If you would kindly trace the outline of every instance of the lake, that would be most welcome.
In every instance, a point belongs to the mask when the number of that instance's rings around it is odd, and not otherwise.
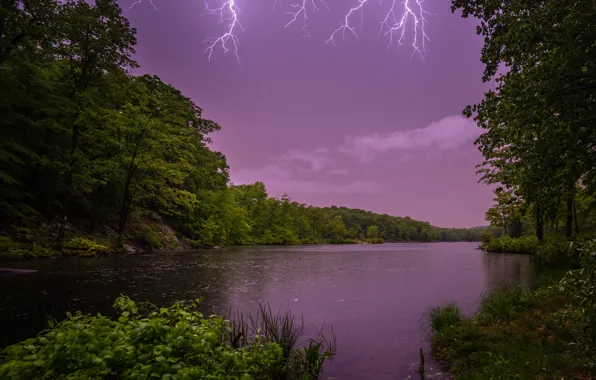
[[[0,273],[0,347],[33,336],[45,327],[48,316],[61,319],[66,311],[81,310],[85,312],[109,314],[115,298],[122,293],[136,300],[147,300],[161,306],[168,305],[175,300],[188,300],[203,296],[203,312],[221,314],[231,307],[243,311],[254,311],[259,302],[269,302],[273,309],[289,306],[295,314],[302,314],[308,328],[332,324],[337,338],[337,357],[325,366],[324,379],[364,380],[403,379],[410,375],[412,363],[419,361],[419,348],[427,348],[423,328],[424,317],[429,308],[453,300],[471,313],[477,308],[482,294],[496,286],[507,284],[531,286],[534,276],[534,269],[529,256],[517,255],[487,254],[477,249],[478,243],[394,243],[378,245],[335,245],[272,247],[239,247],[199,252],[95,258],[62,258],[12,262],[1,266],[39,271],[30,273]],[[437,367],[427,354],[427,364]]]

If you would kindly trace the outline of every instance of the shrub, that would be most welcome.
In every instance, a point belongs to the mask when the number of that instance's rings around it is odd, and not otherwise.
[[[499,253],[515,253],[534,254],[539,251],[540,244],[537,238],[532,235],[522,236],[522,237],[513,239],[508,236],[504,236],[497,238],[488,239],[487,243],[483,243],[482,248],[486,249],[488,252]]]
[[[108,244],[103,242],[92,240],[88,238],[84,237],[75,237],[70,240],[64,247],[67,253],[82,256],[93,256],[99,253],[106,253],[110,251]]]
[[[33,258],[42,257],[48,257],[60,255],[60,252],[48,246],[36,242],[30,243],[23,243],[12,240],[10,237],[4,236],[0,238],[0,258],[8,260],[13,259]]]
[[[566,267],[572,264],[572,259],[570,246],[568,241],[564,237],[558,236],[548,236],[545,242],[541,244],[537,252],[537,256],[542,265],[553,267]]]
[[[579,269],[568,271],[556,285],[552,289],[570,302],[573,307],[568,308],[564,313],[564,318],[571,327],[571,331],[575,339],[584,350],[592,353],[592,366],[596,372],[596,339],[596,240],[586,241],[586,242],[571,246],[579,258]]]
[[[142,223],[134,227],[133,234],[133,241],[140,247],[150,252],[156,250],[163,248],[165,244],[161,236],[161,234],[155,226],[151,224]]]
[[[289,372],[290,366],[283,346],[269,335],[274,327],[261,331],[253,331],[243,327],[242,345],[235,338],[238,324],[216,316],[206,317],[196,311],[197,301],[189,304],[177,303],[168,308],[158,308],[149,304],[138,304],[126,297],[116,299],[115,308],[120,312],[117,320],[100,315],[92,316],[80,314],[70,315],[62,323],[50,323],[50,328],[37,337],[6,348],[0,355],[0,379],[100,379],[104,378],[135,379],[159,378],[164,379],[282,379],[286,378],[315,379],[319,377],[309,377],[307,372],[299,373]],[[318,349],[319,357],[329,358],[333,353]],[[309,345],[297,356],[308,355],[312,350]],[[310,361],[298,361],[306,368]],[[273,319],[274,324],[281,321]]]
[[[329,244],[356,244],[360,243],[356,240],[347,238],[333,238],[335,239],[330,239],[326,242]]]

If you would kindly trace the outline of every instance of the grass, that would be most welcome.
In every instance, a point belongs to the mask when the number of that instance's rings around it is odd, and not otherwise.
[[[582,349],[573,333],[573,322],[566,317],[570,306],[563,295],[553,290],[551,286],[544,286],[531,293],[524,293],[521,288],[508,287],[493,292],[485,297],[476,315],[472,317],[463,317],[458,305],[450,304],[430,310],[429,321],[431,329],[431,347],[434,357],[439,360],[443,367],[460,380],[511,379],[596,379],[595,355]]]
[[[452,326],[456,326],[460,325],[463,317],[461,312],[456,303],[450,303],[440,307],[432,308],[429,313],[429,319],[431,323],[431,327],[432,331],[442,331]]]
[[[301,316],[300,320],[288,309],[279,309],[274,313],[269,304],[260,304],[256,315],[229,312],[228,317],[230,321],[231,331],[229,339],[230,345],[236,348],[250,347],[250,336],[261,335],[263,342],[270,342],[276,344],[281,350],[284,365],[272,376],[276,379],[318,379],[323,369],[324,362],[334,357],[336,344],[333,329],[331,329],[331,339],[327,339],[320,329],[317,338],[309,338],[304,342],[299,342],[304,335],[304,320]]]

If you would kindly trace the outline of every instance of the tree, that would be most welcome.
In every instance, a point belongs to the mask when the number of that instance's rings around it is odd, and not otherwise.
[[[55,0],[3,0],[0,4],[0,65],[4,62],[9,59],[21,48],[25,45],[37,44],[44,49],[48,49],[55,42],[53,33],[56,27],[56,20],[58,5]]]
[[[345,225],[341,216],[337,214],[334,218],[329,221],[329,229],[328,236],[333,239],[342,239],[346,237],[347,231],[346,225]]]
[[[596,133],[591,126],[594,120],[594,107],[596,100],[596,47],[594,42],[596,38],[593,3],[585,0],[554,0],[539,2],[512,0],[453,0],[452,10],[461,10],[463,17],[474,16],[481,20],[477,32],[485,37],[482,60],[485,65],[484,81],[496,81],[497,88],[488,92],[479,104],[467,107],[464,114],[475,119],[486,131],[476,142],[484,156],[483,179],[490,183],[499,182],[516,191],[532,208],[535,215],[537,236],[542,239],[545,222],[553,222],[560,200],[560,194],[567,194],[567,234],[570,235],[571,213],[575,188],[580,178],[589,179],[594,171],[596,155],[593,149]],[[503,65],[507,67],[506,71],[497,70]]]
[[[369,226],[366,231],[366,236],[369,238],[378,238],[379,236],[379,230],[378,226],[374,225],[370,226]]]
[[[494,192],[496,196],[493,200],[496,203],[486,212],[486,218],[493,226],[502,227],[504,230],[504,234],[515,238],[521,236],[523,224],[523,201],[511,191],[505,191],[502,187],[498,187]]]
[[[197,196],[187,189],[187,181],[203,152],[203,148],[209,133],[219,129],[218,125],[201,117],[202,110],[177,90],[165,84],[157,76],[144,76],[132,79],[132,102],[127,104],[119,114],[119,119],[122,171],[124,179],[122,187],[122,200],[120,204],[119,235],[124,232],[131,206],[135,205],[154,210],[165,215],[174,215],[182,210],[187,212],[193,208]]]
[[[60,23],[58,27],[59,38],[57,51],[58,59],[64,63],[61,75],[61,89],[66,103],[61,107],[64,111],[63,120],[70,143],[64,169],[64,194],[62,198],[63,216],[58,240],[63,239],[65,223],[69,212],[69,207],[73,197],[84,195],[89,187],[83,180],[94,178],[86,174],[80,158],[86,154],[81,149],[81,137],[86,131],[85,117],[93,108],[97,93],[95,84],[103,78],[106,72],[122,71],[138,66],[131,57],[134,52],[136,30],[130,27],[128,20],[122,16],[121,9],[114,0],[97,0],[93,6],[82,0],[68,0],[58,8]]]

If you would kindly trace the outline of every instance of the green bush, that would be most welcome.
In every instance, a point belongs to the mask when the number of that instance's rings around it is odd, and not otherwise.
[[[508,236],[503,236],[499,238],[492,238],[483,243],[483,248],[489,252],[498,253],[515,253],[534,254],[538,252],[540,244],[537,238],[533,234],[514,239]]]
[[[384,239],[382,238],[369,238],[365,239],[365,241],[370,244],[382,244],[384,243]]]
[[[579,346],[583,348],[586,353],[592,352],[592,364],[596,373],[596,337],[596,240],[592,240],[574,245],[571,247],[579,260],[579,268],[568,271],[552,289],[567,300],[574,306],[565,310],[562,316],[567,322],[570,327],[571,332]]]
[[[536,255],[542,264],[549,267],[567,267],[573,264],[573,258],[570,244],[563,236],[547,236],[546,241],[540,245]]]
[[[359,242],[358,241],[354,239],[344,238],[335,238],[333,239],[329,239],[327,242],[327,244],[359,244]]]
[[[23,243],[12,240],[9,236],[2,236],[0,239],[0,258],[5,260],[44,257],[59,256],[61,253],[52,247],[35,242],[31,243]]]
[[[64,246],[65,252],[71,254],[81,256],[93,256],[99,253],[105,253],[110,252],[110,248],[106,242],[93,240],[85,237],[74,237]]]
[[[158,250],[164,247],[164,242],[162,238],[161,234],[155,226],[151,224],[143,224],[143,223],[133,228],[133,241],[139,246],[144,249],[148,251]]]
[[[333,354],[326,340],[311,340],[308,347],[298,348],[295,340],[291,346],[278,343],[270,333],[276,328],[284,332],[288,325],[279,326],[280,321],[287,323],[295,321],[289,318],[278,320],[274,318],[272,313],[267,314],[269,325],[263,322],[264,318],[251,320],[257,330],[250,329],[245,322],[236,323],[217,316],[206,317],[196,311],[197,302],[187,304],[177,303],[169,308],[158,308],[149,304],[138,304],[125,297],[116,299],[115,307],[120,313],[116,320],[101,315],[93,316],[80,314],[70,315],[61,323],[51,323],[50,328],[37,337],[6,348],[0,353],[0,379],[147,379],[151,378],[168,379],[316,379],[321,371],[322,362],[330,358]],[[319,371],[310,376],[312,367]],[[319,349],[312,348],[319,342]],[[290,355],[284,351],[289,348]]]

